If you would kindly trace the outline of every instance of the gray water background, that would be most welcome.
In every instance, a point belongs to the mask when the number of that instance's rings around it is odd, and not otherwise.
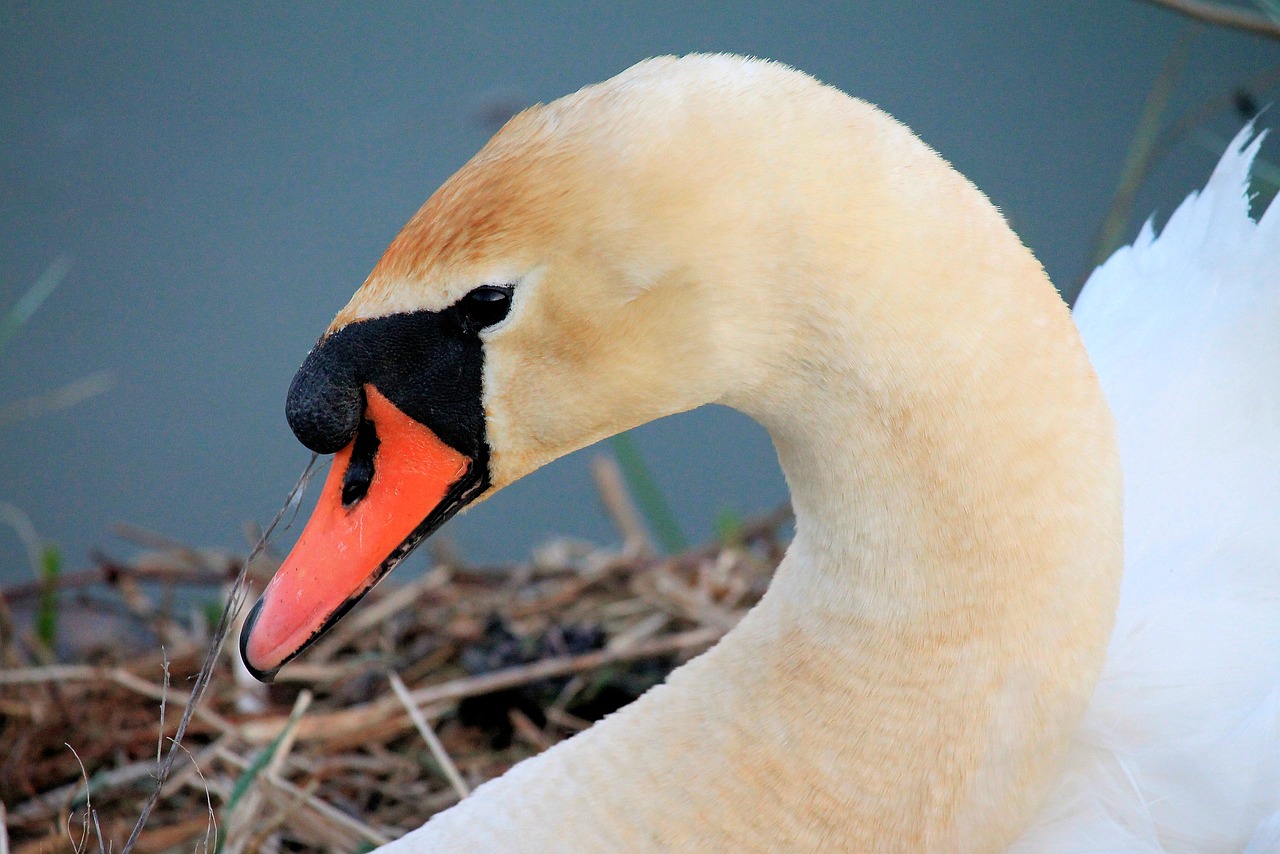
[[[881,105],[909,125],[990,195],[1068,295],[1081,282],[1091,241],[1117,181],[1142,103],[1186,20],[1130,0],[1035,2],[885,2],[766,4],[393,3],[361,4],[0,3],[0,310],[6,309],[63,253],[73,262],[64,282],[0,358],[0,405],[50,391],[93,371],[108,371],[115,382],[107,392],[64,411],[0,426],[0,498],[27,512],[41,535],[61,544],[74,570],[95,546],[125,556],[135,548],[110,533],[117,520],[141,525],[197,546],[244,549],[243,522],[270,519],[307,458],[283,421],[284,390],[303,356],[403,223],[438,185],[479,148],[511,105],[549,100],[657,54],[725,50],[773,57]],[[636,439],[692,539],[705,539],[721,509],[747,514],[776,506],[786,495],[766,434],[745,417],[708,407],[640,429]],[[483,562],[517,558],[553,534],[616,541],[589,479],[590,448],[548,467],[451,523],[444,532],[467,558]],[[1223,31],[1204,31],[1193,45],[1170,112],[1180,114],[1280,61],[1276,42]],[[1182,141],[1159,163],[1139,198],[1130,233],[1150,210],[1167,214],[1212,168],[1214,139],[1226,140],[1240,125],[1228,109],[1206,125],[1208,135]],[[0,527],[0,583],[30,576],[25,553],[13,532]]]

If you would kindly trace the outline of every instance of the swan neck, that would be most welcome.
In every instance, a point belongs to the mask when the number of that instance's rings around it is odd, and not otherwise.
[[[848,807],[869,829],[866,839],[923,842],[928,850],[1003,850],[1029,817],[1048,786],[1093,690],[1113,621],[1121,562],[1119,471],[1110,417],[1065,306],[1040,268],[985,198],[939,161],[924,173],[923,196],[906,187],[875,199],[882,230],[850,252],[848,238],[822,239],[823,222],[804,246],[830,246],[832,254],[772,267],[807,271],[805,283],[772,283],[789,301],[775,308],[776,350],[756,346],[760,380],[730,398],[767,427],[774,441],[796,511],[796,537],[755,620],[725,645],[738,645],[744,658],[769,654],[787,663],[812,656],[826,664],[789,684],[808,732],[824,734],[814,750],[840,756]],[[952,203],[939,213],[939,191]]]
[[[492,238],[557,249],[543,284],[572,281],[572,298],[548,303],[532,339],[496,332],[520,343],[508,376],[526,372],[534,352],[540,374],[571,364],[554,407],[536,395],[502,403],[518,432],[491,418],[501,482],[596,438],[706,402],[725,402],[761,422],[773,437],[796,511],[796,536],[766,595],[722,641],[629,706],[490,783],[421,831],[431,850],[564,850],[560,828],[572,825],[584,850],[760,850],[763,839],[789,851],[990,852],[1005,850],[1029,818],[1055,774],[1094,688],[1114,616],[1122,557],[1119,468],[1110,416],[1065,305],[992,204],[910,132],[874,108],[777,66],[711,57],[689,64],[690,86],[662,76],[680,60],[658,60],[610,85],[518,122],[488,156],[491,165],[549,137],[564,143],[538,152],[537,170],[500,171],[480,187],[492,210],[527,214]],[[506,203],[511,185],[533,188],[514,209]],[[421,251],[456,245],[448,233]],[[445,192],[442,205],[473,196]],[[556,350],[539,350],[553,330]],[[595,312],[617,321],[598,327]]]

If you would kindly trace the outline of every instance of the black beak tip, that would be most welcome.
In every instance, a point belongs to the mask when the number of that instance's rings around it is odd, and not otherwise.
[[[263,601],[260,597],[251,609],[242,626],[239,638],[239,649],[241,660],[246,668],[253,677],[262,683],[271,684],[279,670],[279,667],[268,670],[260,670],[251,663],[247,653],[247,643],[261,610]]]

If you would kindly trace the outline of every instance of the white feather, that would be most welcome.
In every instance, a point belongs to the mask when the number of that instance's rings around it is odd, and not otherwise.
[[[1065,773],[1036,822],[1013,850],[1019,852],[1280,852],[1280,205],[1273,205],[1257,224],[1248,217],[1248,172],[1262,140],[1247,126],[1231,144],[1203,191],[1185,199],[1158,237],[1149,221],[1132,246],[1121,249],[1093,274],[1076,304],[1075,317],[1117,420],[1125,480],[1126,566],[1119,613],[1105,669]]]

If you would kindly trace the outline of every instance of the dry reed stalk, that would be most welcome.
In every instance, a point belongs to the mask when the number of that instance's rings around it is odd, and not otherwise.
[[[596,455],[591,462],[592,474],[603,504],[623,539],[623,554],[635,556],[650,555],[655,552],[647,527],[626,486],[624,476],[615,457],[608,455]]]
[[[294,745],[298,726],[313,699],[313,693],[304,689],[297,697],[291,710],[287,723],[279,737],[272,743],[270,759],[260,769],[252,765],[241,774],[254,776],[241,788],[241,781],[237,780],[237,788],[243,793],[235,801],[226,820],[226,837],[222,850],[228,854],[240,854],[245,851],[258,849],[262,842],[262,835],[255,819],[267,797],[263,790],[269,780],[277,778]]]
[[[41,683],[68,683],[84,681],[112,682],[137,694],[159,702],[166,699],[166,693],[163,687],[150,683],[119,667],[104,668],[81,665],[47,665],[6,671],[0,671],[0,685],[15,685]],[[213,727],[224,732],[231,732],[236,727],[216,712],[197,707],[193,714]],[[166,700],[185,708],[190,702],[189,698],[173,697]]]
[[[138,596],[139,608],[119,607],[114,618],[146,629],[125,642],[113,637],[62,662],[33,667],[18,654],[26,599],[2,596],[16,607],[0,661],[24,665],[0,670],[0,794],[11,851],[63,850],[72,807],[79,837],[86,787],[62,741],[74,743],[88,771],[93,809],[106,846],[118,849],[153,781],[160,703],[171,704],[163,728],[166,739],[175,735],[175,709],[192,709],[186,740],[192,763],[176,767],[134,852],[191,851],[207,831],[209,803],[217,809],[229,841],[246,850],[347,850],[388,841],[463,798],[471,785],[501,774],[514,763],[582,730],[660,679],[677,663],[714,643],[761,594],[781,550],[781,512],[742,525],[729,549],[716,543],[668,558],[570,545],[541,550],[536,563],[502,569],[469,567],[457,561],[399,586],[385,585],[261,695],[262,711],[244,711],[230,654],[214,660],[205,701],[196,707],[161,683],[165,655],[152,643],[165,620],[192,639],[202,632],[182,597],[155,596],[146,584],[186,584],[216,593],[227,577],[216,565],[197,566],[172,543],[152,538],[148,543],[167,548],[171,577],[153,582],[135,564],[112,572],[142,584],[98,580],[79,588],[100,597]],[[188,684],[199,668],[198,649],[170,650],[171,686]],[[263,750],[275,744],[251,785],[257,803],[234,802],[236,786]],[[438,766],[413,760],[424,740]]]
[[[685,652],[710,646],[723,635],[724,631],[714,627],[704,627],[676,635],[653,640],[620,650],[602,650],[564,659],[547,659],[523,666],[485,675],[455,680],[441,685],[420,689],[411,694],[412,701],[420,706],[459,700],[516,687],[535,681],[568,675],[617,663],[643,658],[653,658],[676,652]]]
[[[440,766],[445,777],[458,795],[459,799],[464,799],[470,794],[470,790],[458,771],[457,767],[417,707],[401,679],[394,672],[389,674],[389,679],[396,696],[406,709],[410,718],[428,746],[435,759]]]

